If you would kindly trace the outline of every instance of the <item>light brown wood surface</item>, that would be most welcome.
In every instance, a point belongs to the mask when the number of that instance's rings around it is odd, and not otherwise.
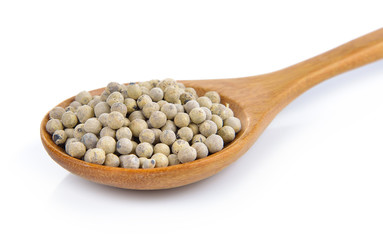
[[[284,69],[263,75],[239,78],[207,80],[181,81],[187,86],[196,88],[199,95],[207,91],[214,90],[220,93],[223,103],[229,103],[234,112],[236,117],[240,118],[242,125],[242,129],[234,141],[219,152],[202,159],[187,163],[163,168],[147,169],[129,169],[110,167],[93,164],[71,157],[65,153],[63,149],[54,144],[49,133],[44,129],[48,118],[48,113],[43,119],[40,128],[42,142],[49,155],[60,165],[71,172],[94,182],[121,188],[134,189],[161,189],[172,188],[189,184],[210,177],[235,161],[248,150],[280,110],[302,93],[317,84],[327,79],[344,72],[383,58],[383,28],[361,37],[320,55]],[[74,100],[74,96],[57,105],[64,107]],[[100,94],[104,89],[91,90],[91,94]]]

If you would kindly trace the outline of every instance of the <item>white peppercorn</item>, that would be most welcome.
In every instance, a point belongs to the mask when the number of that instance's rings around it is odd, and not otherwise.
[[[56,145],[64,144],[67,139],[67,136],[64,130],[57,130],[53,133],[52,138],[52,139]]]
[[[155,137],[155,133],[150,129],[143,129],[139,135],[139,140],[141,143],[146,142],[152,144],[154,143]]]
[[[132,122],[132,121],[136,119],[140,119],[145,120],[145,116],[144,116],[142,111],[135,111],[130,114],[128,119]]]
[[[98,138],[94,133],[87,133],[82,136],[81,141],[86,147],[86,149],[89,149],[96,148],[97,143],[99,139]]]
[[[220,115],[221,113],[222,110],[223,112],[226,107],[222,104],[218,103],[213,103],[210,109],[213,115],[214,114],[215,114],[221,117]]]
[[[210,92],[206,92],[205,95],[207,97],[213,102],[211,103],[219,103],[221,101],[220,96],[216,91],[208,91]]]
[[[111,93],[108,97],[106,101],[107,102],[109,106],[111,106],[115,103],[124,103],[124,99],[123,95],[119,92],[115,92]]]
[[[156,111],[152,113],[149,119],[151,125],[155,128],[160,128],[165,125],[167,120],[166,116],[163,112],[159,111]]]
[[[205,96],[201,96],[203,97],[199,97],[197,100],[198,104],[199,102],[200,107],[205,107],[209,109],[210,109],[212,105],[212,101],[210,100],[211,99]]]
[[[145,95],[141,95],[139,98],[138,96],[137,103],[138,107],[141,109],[143,109],[144,106],[149,103],[153,101],[152,100],[149,95],[144,94]]]
[[[87,105],[93,108],[99,103],[101,102],[101,100],[100,96],[94,96],[92,100],[88,102],[88,103]]]
[[[48,133],[52,134],[57,130],[63,130],[63,126],[61,121],[57,119],[51,118],[53,119],[48,120],[47,124],[46,125],[46,129]]]
[[[101,93],[100,98],[101,101],[106,101],[106,100],[109,95],[110,94],[105,91],[105,90]]]
[[[178,112],[176,107],[175,104],[169,103],[164,104],[161,108],[161,112],[162,112],[166,115],[167,119],[171,120],[174,119],[175,116]]]
[[[101,129],[100,133],[100,137],[109,136],[115,138],[116,136],[116,131],[113,129],[109,127],[105,127]]]
[[[110,113],[102,113],[98,118],[98,119],[101,123],[103,126],[104,127],[108,126],[107,125],[107,121],[109,114]]]
[[[224,143],[222,137],[218,135],[215,134],[208,136],[204,143],[207,146],[210,153],[215,153],[223,149],[223,147]]]
[[[113,138],[109,136],[103,136],[105,137],[101,137],[98,141],[96,147],[104,150],[106,154],[110,153],[114,153],[116,150],[116,140]]]
[[[153,159],[156,161],[155,167],[157,168],[162,167],[167,167],[169,165],[169,161],[167,157],[167,156],[163,155],[165,154],[159,153],[157,153],[153,155],[152,158]]]
[[[217,115],[213,114],[211,120],[212,121],[216,124],[217,128],[218,129],[222,128],[223,124],[223,122],[222,118]]]
[[[150,92],[148,88],[141,86],[140,89],[141,87],[141,91],[143,95],[148,95],[148,97]]]
[[[87,91],[83,91],[79,93],[75,96],[75,101],[76,101],[84,105],[88,103],[88,102],[93,99],[92,98],[91,94]]]
[[[178,154],[179,151],[183,148],[191,146],[189,144],[189,143],[184,140],[180,139],[176,140],[172,145],[172,153],[177,154]]]
[[[120,160],[118,156],[112,153],[109,153],[108,155],[107,153],[104,164],[106,166],[114,167],[118,167],[120,164]]]
[[[141,88],[144,87],[150,90],[152,87],[153,89],[153,86],[150,81],[146,81],[142,82],[139,82],[138,84]]]
[[[66,150],[67,154],[68,154],[73,157],[81,159],[85,154],[86,152],[86,148],[84,144],[75,140],[77,141],[72,141],[67,145],[66,146]]]
[[[200,107],[198,102],[195,100],[191,100],[187,102],[184,106],[185,111],[188,113],[190,113],[191,110],[195,108],[199,108]]]
[[[199,108],[194,108],[190,111],[189,115],[192,122],[196,124],[199,124],[206,120],[206,113],[204,109],[197,107]]]
[[[185,88],[184,91],[187,92],[191,93],[195,98],[196,100],[198,97],[198,96],[195,89],[193,88]]]
[[[79,141],[82,137],[86,132],[84,128],[84,124],[81,124],[77,125],[74,129],[74,137],[78,139]]]
[[[65,109],[61,107],[57,107],[53,108],[49,113],[49,117],[52,119],[53,117],[53,119],[57,119],[61,120],[62,115],[65,113]]]
[[[151,114],[156,111],[159,111],[160,109],[160,108],[158,104],[159,103],[153,102],[149,102],[151,103],[147,103],[142,109],[142,111],[143,115],[147,118],[150,118]]]
[[[73,107],[75,110],[75,111],[79,110],[77,109],[83,105],[81,103],[77,101],[72,101],[74,102],[71,102],[69,106]]]
[[[163,99],[164,94],[162,89],[157,87],[155,87],[150,90],[149,95],[153,101],[157,102]]]
[[[138,144],[135,150],[137,156],[142,157],[150,158],[151,157],[153,153],[153,149],[152,145],[146,142],[143,142]]]
[[[233,128],[236,134],[237,133],[241,130],[241,123],[239,119],[235,117],[230,117],[225,120],[224,121],[224,126],[229,126]]]
[[[178,87],[170,86],[166,88],[164,92],[164,98],[167,102],[172,103],[177,103],[177,100],[179,100],[180,94]]]
[[[166,156],[168,156],[170,154],[170,150],[169,146],[163,143],[159,143],[155,145],[154,148],[154,154],[159,153],[161,153],[165,155]]]
[[[174,124],[178,127],[180,128],[188,126],[190,123],[190,118],[188,114],[186,113],[177,113],[174,119]]]
[[[106,158],[104,150],[99,148],[95,148],[87,150],[84,157],[84,161],[87,162],[91,163],[98,164],[102,165],[105,161],[105,157]]]
[[[127,87],[127,91],[129,98],[132,98],[136,100],[137,99],[142,95],[142,91],[139,85],[134,83],[130,83]]]
[[[192,145],[192,146],[196,151],[197,155],[196,158],[198,159],[203,158],[208,156],[209,152],[207,147],[204,143],[200,142],[197,142]]]
[[[85,121],[92,117],[94,117],[94,109],[87,105],[83,105],[78,108],[76,114],[78,118],[78,119],[81,123],[85,123]]]
[[[169,164],[170,166],[180,164],[180,162],[176,154],[170,154],[168,157]]]
[[[108,115],[107,122],[108,127],[112,128],[113,129],[118,129],[122,127],[124,123],[124,119],[125,119],[123,115],[120,112],[114,111]]]
[[[203,143],[206,139],[206,137],[201,134],[198,134],[194,136],[191,142],[193,144],[197,142],[201,142]]]
[[[147,169],[154,168],[156,164],[156,160],[154,159],[149,159],[145,158],[142,160],[142,164],[141,165],[143,169]]]
[[[130,154],[132,151],[133,145],[130,139],[126,138],[121,138],[121,139],[117,141],[116,148],[117,152],[121,154]]]
[[[114,92],[119,92],[122,90],[122,86],[119,83],[115,82],[111,82],[109,83],[108,83],[105,89],[105,93],[106,91],[109,95],[110,94]]]
[[[176,138],[176,137],[175,133],[171,130],[166,130],[162,131],[162,132],[160,136],[160,141],[165,144],[170,145],[171,145],[175,142]]]
[[[84,128],[86,132],[90,133],[99,134],[101,130],[102,126],[101,122],[96,118],[89,118],[84,124]]]
[[[217,131],[217,126],[213,121],[209,120],[205,120],[202,124],[199,125],[199,132],[206,137],[210,137],[209,136],[216,133]]]
[[[77,109],[76,109],[72,106],[67,106],[65,109],[66,112],[69,111],[76,113]]]
[[[130,141],[132,138],[132,133],[130,129],[131,128],[126,127],[122,127],[116,131],[116,136],[117,140],[119,140],[123,138],[128,138]]]
[[[64,130],[67,136],[67,138],[73,138],[74,136],[74,129],[72,128],[68,128],[64,129]]]
[[[143,130],[148,128],[147,122],[141,119],[135,119],[129,124],[129,128],[131,131],[134,137],[139,137],[139,135],[141,132]]]
[[[123,103],[117,102],[113,104],[110,109],[111,112],[115,111],[119,112],[124,116],[128,115],[127,114],[127,108],[125,104]]]
[[[140,165],[140,161],[139,161],[138,157],[133,154],[128,154],[130,155],[121,155],[120,158],[120,166],[124,168],[127,168],[138,169]]]
[[[179,129],[177,133],[177,137],[184,140],[188,142],[192,140],[193,136],[193,132],[191,128],[187,127],[183,127]]]
[[[234,140],[235,136],[235,130],[231,127],[229,126],[225,126],[218,130],[218,135],[221,136],[224,142],[224,143],[228,143]]]
[[[167,130],[171,130],[171,131],[175,132],[177,131],[177,127],[173,121],[169,120],[167,120],[165,124],[161,129],[163,131]]]
[[[191,147],[185,147],[181,149],[180,150],[177,155],[178,158],[181,163],[184,163],[194,161],[196,159],[197,155],[196,149],[195,149]]]
[[[68,128],[72,128],[76,126],[78,122],[78,119],[75,113],[71,112],[65,112],[62,116],[62,117],[61,121],[64,126]]]
[[[128,98],[129,97],[127,91],[127,86],[124,84],[119,85],[121,86],[120,94],[121,93],[123,95],[124,99]]]
[[[75,138],[67,138],[66,142],[65,143],[65,152],[69,154],[68,151],[68,145],[73,142],[79,142],[79,140]],[[84,151],[84,155],[86,150],[86,148]]]
[[[135,100],[132,98],[126,98],[124,101],[124,103],[127,107],[127,113],[129,114],[137,110],[138,109],[137,105],[136,100]]]

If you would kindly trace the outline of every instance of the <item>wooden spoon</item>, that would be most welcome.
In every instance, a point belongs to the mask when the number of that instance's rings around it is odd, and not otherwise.
[[[228,103],[242,123],[242,128],[235,140],[221,151],[199,160],[183,164],[161,168],[147,169],[129,169],[103,166],[90,163],[68,156],[62,148],[54,144],[49,133],[44,129],[48,119],[48,113],[43,119],[40,128],[42,142],[47,152],[56,162],[69,171],[94,182],[121,188],[134,189],[166,189],[186,185],[203,179],[212,176],[236,160],[248,150],[279,111],[299,95],[313,86],[333,76],[377,60],[383,58],[383,28],[373,32],[320,55],[284,69],[263,75],[248,77],[229,79],[182,81],[187,87],[194,87],[199,95],[210,90],[219,91],[223,103]],[[73,97],[57,105],[65,108],[75,98]],[[104,89],[91,90],[91,94],[100,94]]]

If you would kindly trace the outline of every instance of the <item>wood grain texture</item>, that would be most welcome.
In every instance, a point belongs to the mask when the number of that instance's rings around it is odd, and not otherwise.
[[[377,60],[383,58],[383,28],[361,37],[320,55],[284,69],[263,75],[239,78],[227,79],[182,81],[187,87],[195,87],[199,95],[210,90],[219,91],[223,103],[228,103],[233,110],[236,117],[240,118],[242,125],[242,129],[234,141],[219,152],[202,159],[187,163],[163,168],[147,169],[128,169],[102,166],[85,162],[67,155],[62,148],[55,145],[51,139],[50,134],[46,132],[45,127],[48,117],[48,113],[42,120],[40,130],[42,142],[49,155],[60,165],[71,172],[92,181],[111,186],[130,189],[162,189],[178,187],[198,181],[213,175],[229,165],[236,160],[248,150],[280,110],[302,93],[317,84],[336,75]],[[67,107],[74,97],[65,100],[57,106]],[[91,94],[100,94],[103,89],[91,90]]]

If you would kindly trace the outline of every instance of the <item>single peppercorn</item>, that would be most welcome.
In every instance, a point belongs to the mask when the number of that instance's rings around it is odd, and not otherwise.
[[[74,136],[74,129],[72,128],[67,128],[63,130],[65,131],[65,133],[67,136],[67,138],[73,138]]]
[[[102,165],[104,162],[106,157],[105,154],[104,150],[99,148],[95,148],[87,150],[84,157],[84,161],[87,162],[91,163],[98,164]]]
[[[48,120],[47,124],[46,125],[46,129],[49,134],[53,134],[56,130],[63,130],[63,126],[61,121],[57,119],[51,118],[53,119]]]
[[[160,136],[160,140],[161,142],[170,146],[171,145],[175,142],[176,138],[176,134],[171,130],[166,130],[162,131],[162,132]]]
[[[167,120],[166,116],[163,112],[159,111],[156,111],[152,113],[149,119],[150,123],[151,123],[152,127],[156,128],[160,128],[165,125]]]
[[[138,109],[136,100],[135,100],[132,98],[126,98],[124,101],[124,103],[127,107],[127,113],[129,114],[137,110]]]
[[[129,128],[131,131],[134,137],[139,137],[139,135],[141,132],[143,130],[148,128],[148,124],[144,120],[140,119],[135,119],[130,123]]]
[[[139,135],[139,139],[141,143],[146,142],[150,144],[153,144],[155,139],[155,133],[150,129],[144,129],[144,131],[143,129]]]
[[[56,145],[64,144],[67,139],[67,136],[64,130],[57,130],[53,133],[52,138],[52,139]]]
[[[131,130],[127,127],[122,127],[116,131],[116,139],[119,140],[123,138],[128,138],[130,141],[132,138],[132,134]]]
[[[52,109],[49,113],[49,116],[52,120],[52,118],[55,119],[61,120],[62,116],[65,112],[65,109],[61,107],[56,107]]]
[[[149,95],[152,99],[153,101],[157,102],[163,99],[164,94],[162,89],[157,87],[150,89]]]
[[[107,125],[107,121],[109,114],[110,113],[102,113],[98,118],[98,119],[101,123],[103,126],[104,127],[108,126]]]
[[[153,153],[153,149],[152,145],[146,142],[145,142],[138,144],[136,148],[136,152],[137,156],[142,157],[150,158],[151,157]]]
[[[122,86],[119,83],[115,82],[112,82],[108,83],[105,89],[105,92],[109,94],[113,93],[114,92],[120,92],[122,90]]]
[[[168,156],[170,153],[170,149],[168,145],[163,143],[159,143],[155,145],[153,151],[154,149],[154,154],[158,153],[162,153],[163,154],[166,156]]]
[[[99,137],[109,136],[115,138],[116,136],[116,132],[115,130],[110,128],[111,127],[106,127],[102,128],[99,135],[101,136]]]
[[[98,138],[94,133],[87,133],[82,136],[81,141],[86,147],[86,149],[89,149],[96,148],[97,143],[99,139]]]
[[[216,91],[208,91],[210,92],[206,92],[205,95],[207,97],[213,102],[211,103],[219,103],[221,101],[220,96]]]
[[[138,169],[140,165],[140,161],[139,161],[138,157],[133,154],[128,154],[130,155],[121,155],[120,158],[120,166],[124,168],[127,168]]]
[[[176,140],[172,145],[172,153],[177,154],[178,154],[179,151],[183,148],[191,146],[189,144],[189,143],[184,140],[180,139]]]
[[[81,124],[77,125],[74,129],[74,137],[78,139],[79,141],[82,137],[86,132],[84,128],[84,124]]]
[[[199,97],[197,100],[198,104],[199,102],[200,107],[205,107],[209,109],[210,109],[212,105],[212,101],[210,100],[211,99],[205,96],[201,96],[203,97]]]
[[[215,153],[223,149],[224,142],[223,141],[222,137],[218,136],[220,135],[213,134],[208,137],[207,138],[204,143],[207,146],[210,153]]]
[[[163,167],[167,167],[169,165],[169,161],[167,157],[167,156],[163,155],[165,154],[159,153],[157,153],[153,155],[152,158],[153,159],[156,161],[156,165],[155,166],[156,168]]]
[[[229,126],[225,126],[218,130],[218,135],[221,136],[224,142],[224,143],[228,143],[234,140],[235,136],[235,130],[231,127]]]
[[[175,104],[169,103],[164,104],[161,108],[161,112],[162,112],[166,115],[167,119],[171,120],[174,119],[174,118],[178,112],[176,107]]]
[[[193,136],[193,132],[191,128],[187,127],[183,127],[179,129],[177,133],[177,137],[184,140],[188,142],[192,140]]]
[[[120,164],[120,160],[118,156],[112,153],[109,153],[108,155],[107,153],[104,164],[106,166],[114,167],[118,167]]]
[[[231,117],[227,118],[224,122],[224,126],[229,126],[233,128],[236,134],[237,133],[241,130],[241,123],[239,119],[235,117]]]
[[[84,127],[85,131],[89,133],[99,134],[101,130],[102,126],[101,122],[96,118],[90,118],[85,122]]]
[[[184,105],[184,108],[188,114],[189,114],[191,110],[195,108],[199,108],[200,106],[197,101],[193,100],[189,101]]]
[[[206,139],[206,137],[201,134],[198,134],[194,136],[191,142],[193,144],[197,142],[201,142],[203,143]]]
[[[159,105],[157,104],[159,103],[153,102],[149,102],[151,103],[147,103],[142,109],[142,112],[144,116],[144,117],[149,118],[150,118],[151,114],[156,111],[159,111],[160,109]]]
[[[130,139],[126,138],[121,138],[121,139],[117,141],[116,148],[117,152],[121,154],[130,154],[132,151],[133,145]]]
[[[171,131],[175,132],[177,131],[177,127],[173,121],[169,120],[167,120],[165,124],[161,129],[163,131],[167,130],[171,130]]]
[[[206,120],[206,113],[204,109],[197,107],[199,108],[194,108],[190,111],[189,115],[192,122],[196,124],[199,124]]]
[[[109,136],[103,136],[105,137],[101,137],[98,141],[96,147],[104,150],[106,154],[110,153],[114,153],[116,150],[116,140],[113,138]]]
[[[81,159],[85,154],[86,152],[86,148],[84,144],[80,142],[74,140],[67,145],[66,146],[66,151],[70,156]]]
[[[137,100],[137,104],[140,109],[143,109],[144,106],[149,103],[153,101],[152,100],[149,95],[143,94],[145,95],[141,95]]]
[[[64,126],[68,128],[72,128],[76,126],[78,122],[78,119],[75,113],[71,112],[65,112],[62,116],[62,117],[61,121]]]
[[[203,158],[208,156],[209,152],[207,147],[204,143],[200,142],[195,142],[197,143],[194,143],[191,147],[195,149],[197,154],[196,158],[198,159]]]
[[[197,157],[197,153],[196,149],[195,149],[191,147],[185,147],[181,149],[180,149],[177,155],[178,158],[181,163],[184,163],[194,161]]]
[[[120,102],[117,102],[113,104],[110,109],[111,112],[115,111],[119,112],[125,117],[127,114],[127,108],[125,104]]]
[[[145,158],[143,159],[141,164],[143,169],[147,169],[154,168],[156,164],[156,160],[154,159],[149,159]]]
[[[88,102],[92,100],[92,98],[91,94],[87,91],[83,91],[79,93],[78,93],[75,98],[75,102],[76,101],[84,105],[87,104],[88,104]]]
[[[142,95],[142,91],[139,85],[137,84],[132,83],[127,86],[127,91],[129,98],[135,99],[136,100]]]
[[[87,105],[82,105],[84,106],[79,107],[76,113],[78,120],[82,123],[86,123],[84,122],[90,118],[94,117],[94,109]]]
[[[176,154],[170,154],[168,157],[169,164],[170,166],[180,164],[180,162]]]
[[[120,112],[114,111],[109,114],[107,120],[108,127],[112,128],[113,129],[118,129],[122,127],[124,123],[124,117]]]
[[[216,124],[218,131],[221,127],[222,129],[223,123],[223,122],[222,118],[217,115],[212,115],[211,121],[212,121]]]
[[[174,124],[178,127],[180,128],[188,126],[190,123],[190,118],[188,114],[186,113],[177,113],[174,119]]]
[[[217,131],[217,126],[213,121],[209,120],[205,120],[202,124],[199,125],[199,132],[206,137],[210,137],[209,136],[216,133]]]
[[[115,92],[111,93],[108,97],[106,101],[107,102],[109,106],[111,106],[115,103],[124,103],[124,99],[123,95],[119,92]]]

